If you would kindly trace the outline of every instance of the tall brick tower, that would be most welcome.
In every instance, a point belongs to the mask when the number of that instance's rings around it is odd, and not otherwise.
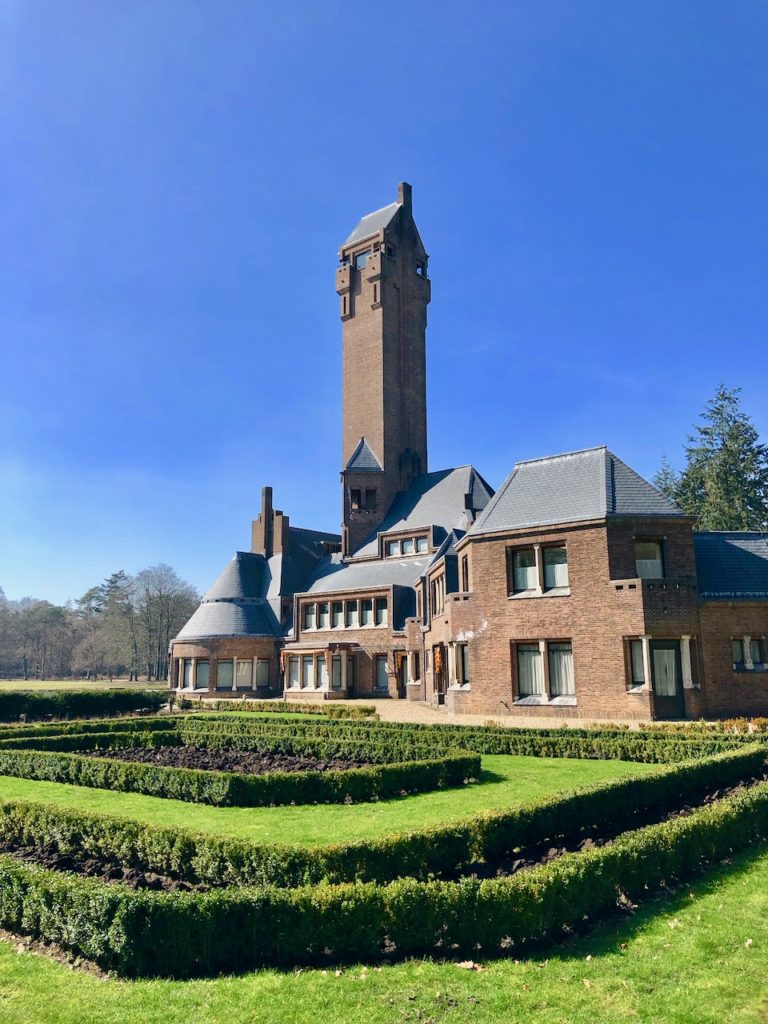
[[[409,487],[415,477],[427,471],[425,332],[431,288],[427,273],[428,258],[412,216],[412,188],[405,182],[398,186],[397,201],[362,218],[341,248],[336,280],[342,324],[343,360],[343,433],[342,456],[343,506],[343,553],[351,555],[380,523],[396,493]]]

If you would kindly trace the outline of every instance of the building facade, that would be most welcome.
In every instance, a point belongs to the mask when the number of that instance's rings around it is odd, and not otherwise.
[[[336,277],[343,345],[342,534],[296,529],[272,504],[271,488],[264,488],[261,515],[253,522],[251,552],[237,552],[172,645],[172,688],[217,697],[257,692],[305,701],[373,696],[421,701],[459,713],[517,717],[665,719],[768,713],[768,534],[695,533],[692,520],[604,446],[518,463],[496,494],[472,465],[435,471],[428,467],[426,415],[426,324],[431,291],[427,255],[413,219],[411,186],[401,183],[395,202],[362,218],[340,249]]]

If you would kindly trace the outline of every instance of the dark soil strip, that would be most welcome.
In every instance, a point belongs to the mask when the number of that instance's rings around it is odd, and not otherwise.
[[[261,775],[273,772],[289,772],[343,770],[369,766],[368,762],[335,758],[321,759],[306,755],[299,755],[228,750],[216,748],[202,748],[191,746],[154,747],[133,747],[79,751],[85,756],[100,757],[145,764]]]

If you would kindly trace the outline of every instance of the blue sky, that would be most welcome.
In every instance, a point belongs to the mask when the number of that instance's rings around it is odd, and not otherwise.
[[[134,0],[7,0],[0,7],[0,128],[5,147],[0,169],[0,581],[9,597],[73,598],[117,568],[133,571],[164,560],[203,590],[237,548],[245,548],[264,482],[295,525],[335,530],[340,520],[340,328],[334,280],[337,247],[361,215],[394,200],[397,181],[409,180],[434,285],[428,332],[430,467],[472,463],[497,486],[516,460],[605,442],[639,471],[651,476],[665,450],[679,467],[685,435],[719,382],[742,387],[744,407],[768,436],[768,7],[762,0],[607,2],[301,2]]]

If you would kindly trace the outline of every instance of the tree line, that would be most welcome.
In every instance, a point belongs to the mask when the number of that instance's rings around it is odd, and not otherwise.
[[[91,679],[127,676],[131,681],[143,676],[150,680],[168,678],[168,645],[198,605],[200,598],[194,587],[181,579],[170,566],[162,564],[143,570],[132,577],[120,569],[77,600],[60,606],[33,597],[10,602],[0,587],[0,676],[28,679],[46,679],[72,677]]]
[[[768,531],[768,446],[761,442],[758,430],[741,407],[740,388],[729,388],[721,384],[703,412],[700,423],[695,425],[684,446],[685,466],[681,472],[676,472],[665,455],[662,459],[661,467],[653,479],[654,486],[677,503],[681,510],[696,518],[696,529],[716,531]]]

